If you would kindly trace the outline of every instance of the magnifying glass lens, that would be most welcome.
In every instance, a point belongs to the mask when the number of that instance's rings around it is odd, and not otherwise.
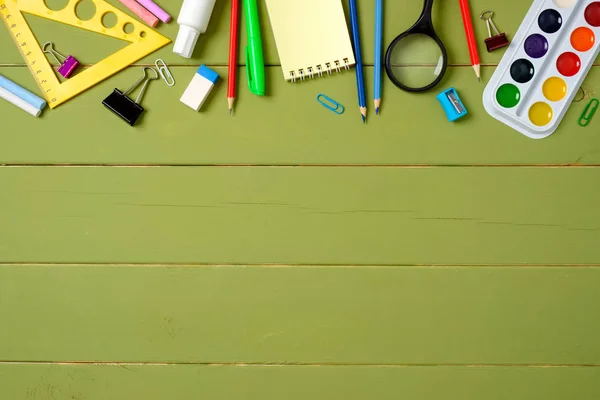
[[[389,71],[400,83],[409,88],[416,89],[427,87],[435,81],[442,72],[443,66],[443,55],[442,50],[436,41],[429,36],[421,34],[411,34],[398,41],[391,50],[390,55]]]

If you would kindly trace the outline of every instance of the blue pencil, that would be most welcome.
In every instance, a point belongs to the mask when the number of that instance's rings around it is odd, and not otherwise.
[[[349,0],[349,4],[351,19],[353,42],[356,61],[356,76],[358,92],[358,98],[361,115],[364,123],[366,122],[367,113],[365,88],[364,81],[362,57],[360,43],[359,27],[356,0]]]
[[[383,0],[376,0],[376,9],[375,32],[375,62],[374,95],[374,104],[376,111],[376,115],[379,115],[381,104],[382,74],[382,45],[383,27]]]

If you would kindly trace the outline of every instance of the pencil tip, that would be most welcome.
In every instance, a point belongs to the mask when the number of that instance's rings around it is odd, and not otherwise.
[[[232,115],[233,109],[231,108],[229,108],[229,114]]]
[[[376,108],[376,115],[379,115],[379,108]]]
[[[366,124],[366,118],[363,114],[362,116],[363,124]]]

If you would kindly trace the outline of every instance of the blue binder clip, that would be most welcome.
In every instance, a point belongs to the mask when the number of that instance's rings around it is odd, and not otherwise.
[[[444,110],[449,121],[453,122],[463,117],[468,113],[466,108],[460,99],[457,92],[456,92],[455,88],[449,88],[437,96],[438,101],[440,102]]]

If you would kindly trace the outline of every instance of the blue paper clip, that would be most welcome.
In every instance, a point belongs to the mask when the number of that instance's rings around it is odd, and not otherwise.
[[[326,108],[335,113],[339,115],[341,115],[345,110],[344,106],[327,96],[322,94],[318,94],[316,99],[320,103]]]

